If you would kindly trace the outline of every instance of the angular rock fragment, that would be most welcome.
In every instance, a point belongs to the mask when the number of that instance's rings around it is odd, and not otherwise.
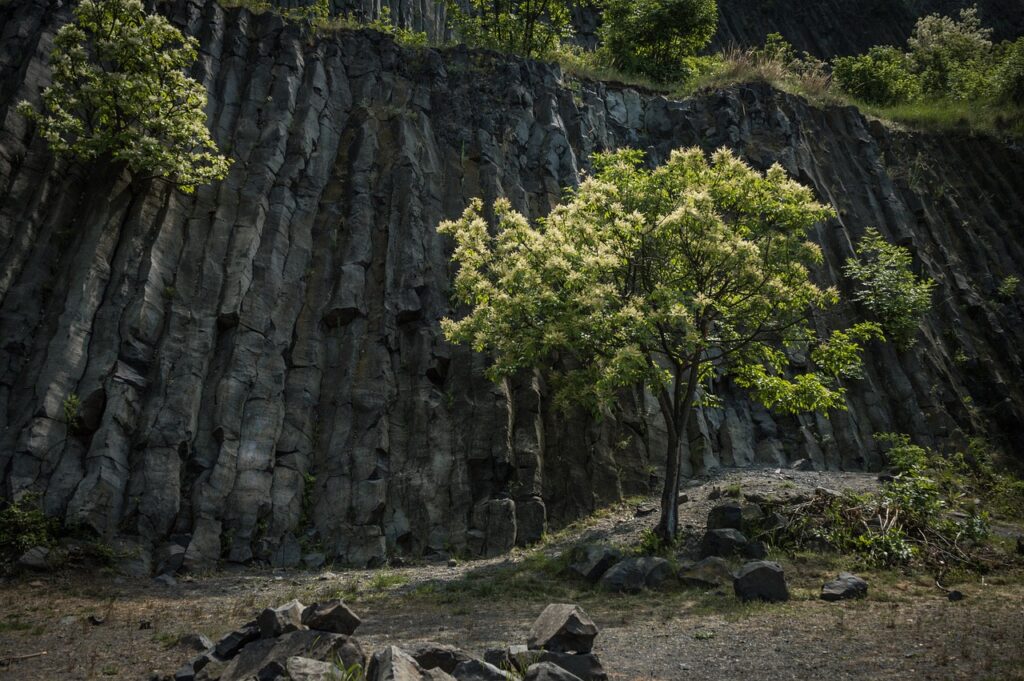
[[[665,558],[645,556],[624,559],[608,570],[599,581],[602,586],[610,591],[632,593],[648,588],[657,588],[672,576],[672,566]]]
[[[373,655],[366,676],[367,681],[454,681],[455,678],[438,668],[425,670],[406,652],[394,646],[389,646],[383,650]]]
[[[284,666],[286,677],[290,681],[337,681],[339,677],[338,668],[332,663],[296,656],[289,658]]]
[[[742,527],[743,515],[743,509],[738,503],[726,503],[715,506],[709,511],[707,525],[707,530],[724,529],[731,529],[740,530]]]
[[[217,641],[214,647],[215,654],[220,658],[225,659],[229,659],[236,655],[241,648],[258,638],[260,633],[260,629],[255,622],[250,622],[242,627],[226,635]]]
[[[525,681],[583,681],[570,672],[550,662],[540,662],[530,666],[522,680]]]
[[[545,662],[553,664],[569,672],[583,681],[607,681],[608,677],[603,668],[598,657],[594,653],[578,654],[557,653],[549,651],[545,651],[537,662]]]
[[[407,651],[422,668],[427,669],[439,668],[450,674],[460,663],[470,661],[474,659],[468,653],[452,645],[429,642],[425,642],[411,648]]]
[[[744,564],[736,574],[734,581],[734,589],[737,597],[744,601],[757,600],[762,600],[770,602],[780,602],[788,600],[789,594],[782,567],[778,563],[766,561],[753,561]]]
[[[479,660],[471,659],[460,663],[452,670],[451,675],[458,681],[513,681],[514,677],[508,672],[486,662]]]
[[[300,620],[301,624],[311,629],[331,632],[351,636],[361,624],[361,619],[339,599],[333,599],[325,602],[313,604],[307,607],[302,611]]]
[[[748,542],[745,536],[736,529],[727,528],[725,529],[713,529],[706,532],[701,543],[700,554],[702,558],[714,556],[725,557],[736,555],[741,553]]]
[[[253,641],[243,648],[224,671],[220,681],[247,681],[252,677],[260,678],[267,675],[263,671],[272,669],[271,665],[276,664],[283,666],[289,658],[297,656],[320,660],[332,660],[345,669],[357,664],[365,667],[366,657],[359,643],[355,638],[323,631],[309,630],[302,630],[283,634],[277,638],[265,638]]]
[[[713,555],[687,567],[682,568],[678,574],[678,578],[681,584],[688,587],[704,589],[710,589],[725,586],[732,584],[733,576],[732,569],[726,560]]]
[[[599,630],[589,617],[579,606],[571,604],[549,604],[532,625],[527,642],[528,647],[534,650],[541,649],[558,652],[590,653]]]
[[[209,637],[199,633],[183,634],[178,640],[178,645],[186,647],[200,652],[210,650],[215,646]]]
[[[591,582],[597,581],[608,569],[622,558],[621,551],[607,546],[597,545],[588,545],[580,547],[576,547],[572,552],[571,558],[573,562],[568,567],[569,572]]]
[[[272,638],[305,628],[302,622],[303,613],[305,606],[297,600],[293,600],[276,608],[265,608],[257,618],[261,638]]]
[[[864,598],[867,595],[868,583],[860,577],[848,572],[843,572],[839,574],[838,578],[823,585],[821,595],[822,599],[828,601],[836,601],[846,599]]]
[[[484,661],[500,669],[515,670],[519,672],[524,672],[532,664],[538,661],[543,652],[535,650],[530,650],[527,645],[518,644],[499,649],[490,649],[485,652]]]

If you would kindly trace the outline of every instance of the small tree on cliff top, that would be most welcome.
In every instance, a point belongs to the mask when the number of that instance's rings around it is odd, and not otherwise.
[[[599,408],[610,403],[621,388],[642,383],[656,396],[667,427],[666,477],[657,533],[665,543],[676,540],[679,473],[688,421],[695,404],[714,399],[698,389],[714,372],[726,373],[764,405],[786,412],[844,408],[844,391],[837,379],[859,374],[861,342],[882,335],[877,325],[864,323],[819,341],[809,323],[809,312],[837,303],[837,292],[817,286],[809,278],[809,266],[822,260],[819,248],[805,240],[808,230],[833,212],[814,201],[810,190],[789,179],[777,164],[761,175],[724,149],[715,153],[709,163],[700,149],[674,151],[667,163],[651,171],[642,167],[642,153],[628,149],[595,157],[596,172],[547,217],[532,224],[502,199],[493,205],[498,230],[492,236],[477,199],[458,220],[443,223],[438,230],[455,238],[455,294],[471,308],[463,319],[442,321],[446,337],[495,356],[490,375],[496,379],[532,366],[547,364],[555,354],[574,360],[550,369],[558,400]],[[790,351],[799,351],[807,360],[802,372],[790,372]]]
[[[169,180],[188,193],[197,185],[225,177],[231,162],[219,153],[206,125],[206,92],[202,85],[183,72],[197,59],[196,39],[184,36],[162,16],[146,13],[140,0],[84,0],[74,9],[74,20],[57,31],[51,56],[52,84],[42,92],[42,111],[35,110],[27,101],[19,104],[18,111],[37,123],[39,132],[57,154],[72,154],[84,160],[103,158],[126,163],[130,171]]]

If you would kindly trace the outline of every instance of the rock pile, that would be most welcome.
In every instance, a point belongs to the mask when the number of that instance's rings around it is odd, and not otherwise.
[[[550,604],[532,625],[527,644],[487,651],[482,661],[452,645],[426,642],[406,649],[391,645],[370,655],[353,635],[362,621],[340,599],[306,606],[295,600],[263,611],[257,618],[213,643],[204,637],[195,637],[206,649],[183,665],[173,677],[164,677],[158,681],[323,681],[345,677],[345,670],[364,669],[366,681],[510,681],[520,677],[529,681],[607,681],[607,676],[592,648],[599,629],[576,604]]]

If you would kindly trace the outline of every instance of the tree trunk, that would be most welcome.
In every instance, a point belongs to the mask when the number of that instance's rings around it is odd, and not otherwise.
[[[682,452],[697,384],[698,368],[696,362],[690,369],[685,388],[679,385],[680,376],[677,371],[676,385],[671,398],[665,395],[659,401],[669,432],[666,456],[666,473],[661,502],[661,516],[655,532],[665,546],[670,546],[675,543],[678,535],[678,508],[679,480]]]

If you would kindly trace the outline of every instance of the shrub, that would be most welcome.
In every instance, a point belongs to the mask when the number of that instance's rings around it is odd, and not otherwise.
[[[0,569],[7,567],[19,558],[24,552],[36,546],[50,546],[54,543],[57,531],[56,520],[46,515],[41,509],[39,494],[29,493],[10,503],[0,513]]]
[[[1000,49],[1001,55],[993,77],[995,96],[999,102],[1019,106],[1024,106],[1024,38],[1018,38],[1015,42],[1003,44]]]
[[[462,41],[469,45],[516,53],[531,57],[542,57],[555,50],[562,41],[572,36],[569,8],[565,0],[468,0],[468,10],[457,0],[446,0],[449,25]]]
[[[836,58],[833,62],[833,82],[844,92],[865,102],[880,105],[890,105],[908,102],[917,98],[920,93],[920,82],[910,70],[911,64],[907,56],[897,48],[889,46],[875,46],[865,55]]]
[[[206,93],[202,85],[183,72],[197,60],[197,40],[184,36],[163,17],[146,13],[140,0],[83,0],[74,10],[74,20],[57,31],[51,56],[52,82],[43,92],[41,112],[25,101],[20,103],[17,110],[37,124],[39,133],[57,154],[70,154],[83,160],[106,159],[126,164],[133,173],[166,179],[188,194],[198,185],[225,177],[231,162],[219,153],[206,126]]]
[[[853,298],[865,306],[870,314],[881,324],[886,333],[902,347],[906,348],[914,343],[913,337],[920,319],[929,308],[935,283],[932,279],[915,276],[911,269],[911,256],[907,249],[887,242],[874,228],[869,228],[856,247],[857,257],[848,259],[844,267],[844,274],[858,283]]]
[[[692,73],[685,60],[692,57],[709,42],[717,27],[717,4],[715,0],[646,0],[640,3],[633,0],[604,0],[600,33],[602,49],[611,65],[627,73],[646,76],[660,82],[678,80]]]
[[[982,28],[976,7],[961,10],[959,21],[935,14],[920,19],[907,43],[910,57],[919,76],[923,95],[934,98],[950,97],[958,99],[969,99],[986,94],[992,44],[990,39],[991,29]]]

